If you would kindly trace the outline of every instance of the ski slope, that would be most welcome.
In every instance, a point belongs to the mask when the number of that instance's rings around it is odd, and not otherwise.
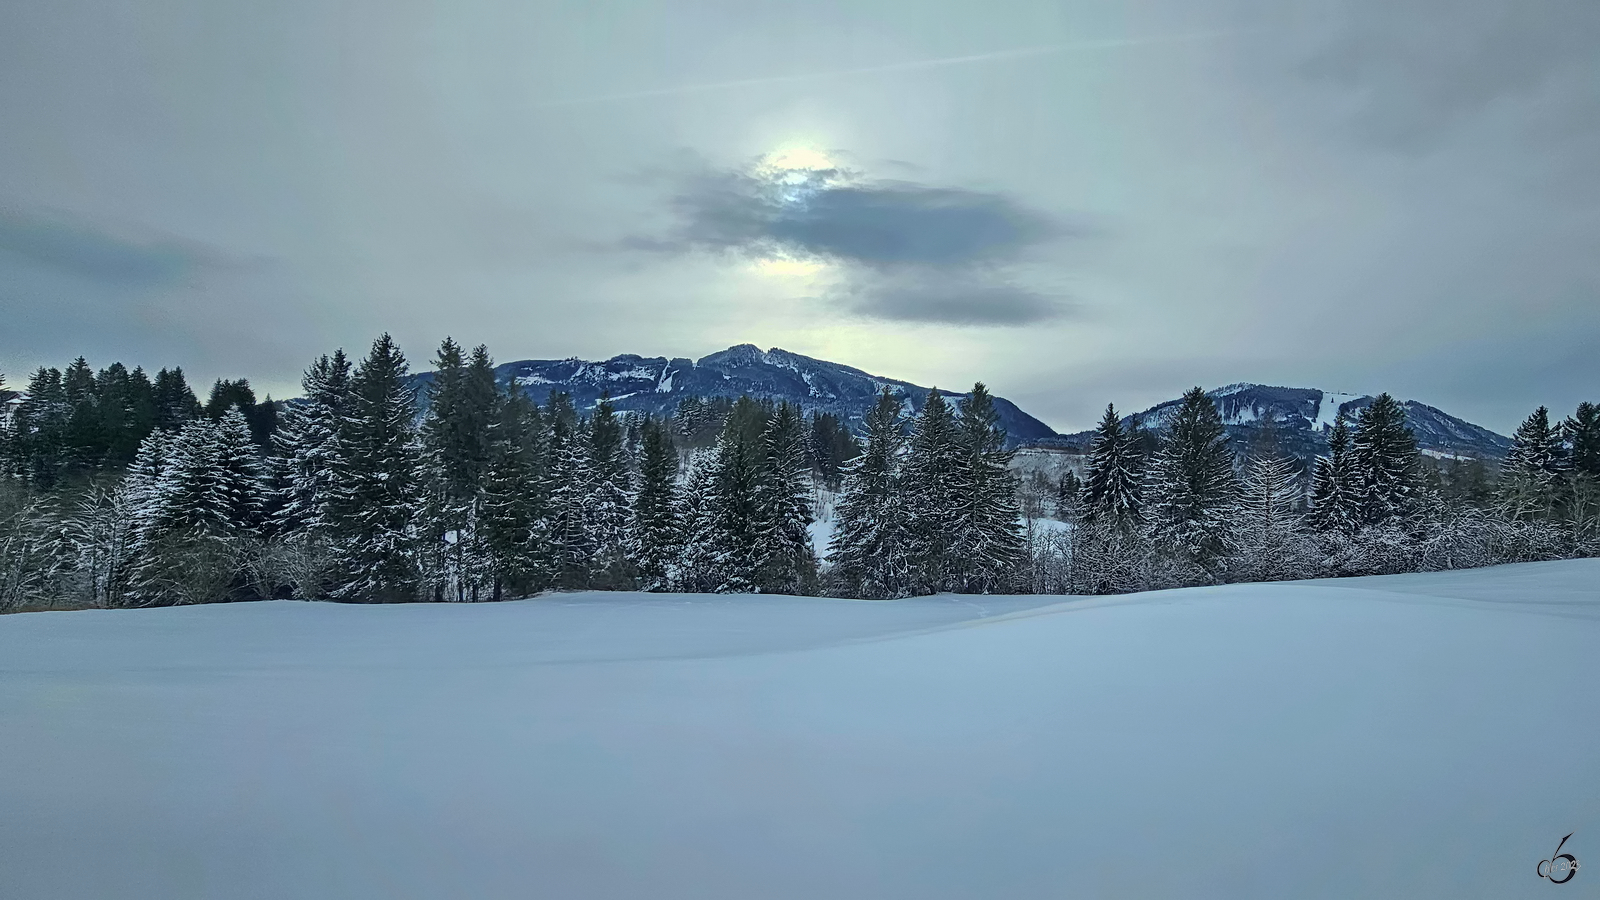
[[[1181,590],[1113,598],[940,597],[881,603],[800,598],[577,594],[504,604],[363,607],[285,602],[131,611],[0,616],[0,898],[329,898],[1267,898],[1600,896],[1600,559],[1450,573]],[[1585,868],[1561,888],[1535,878],[1534,867],[1564,834]]]

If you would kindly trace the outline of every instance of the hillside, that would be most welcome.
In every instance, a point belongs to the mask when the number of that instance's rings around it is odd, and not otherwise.
[[[743,343],[696,360],[624,354],[600,362],[576,359],[512,361],[495,367],[501,384],[514,384],[542,404],[552,390],[570,393],[579,409],[589,409],[606,395],[617,409],[664,416],[686,397],[736,397],[742,395],[792,402],[805,409],[832,413],[857,429],[878,392],[887,386],[900,399],[908,416],[920,410],[929,388],[775,348],[766,351]],[[1237,446],[1249,448],[1268,430],[1288,453],[1308,459],[1326,451],[1326,432],[1341,409],[1351,418],[1372,401],[1370,396],[1331,393],[1316,389],[1237,384],[1210,391]],[[1408,420],[1424,450],[1438,455],[1501,458],[1510,447],[1507,438],[1417,401],[1405,401]],[[1010,401],[996,397],[996,407],[1011,446],[1086,448],[1092,432],[1061,435]],[[1174,399],[1125,418],[1158,433],[1179,401]],[[424,387],[433,375],[427,371],[413,376],[415,384]]]
[[[503,384],[517,384],[537,402],[544,402],[552,390],[570,393],[579,409],[589,409],[605,394],[616,408],[661,416],[675,409],[684,397],[737,397],[741,395],[792,402],[808,411],[816,410],[835,414],[856,429],[880,390],[887,387],[901,399],[908,415],[920,410],[929,389],[903,381],[876,376],[851,367],[812,358],[775,348],[764,352],[751,344],[743,344],[697,359],[621,355],[597,363],[578,359],[517,361],[498,365],[495,372]],[[996,409],[1012,445],[1056,437],[1054,430],[1001,397],[996,399]],[[432,373],[415,375],[419,384],[426,384]],[[966,395],[941,389],[956,399]]]
[[[1216,404],[1226,428],[1236,447],[1247,449],[1262,441],[1274,441],[1286,452],[1305,460],[1326,452],[1326,435],[1341,410],[1351,420],[1374,399],[1370,396],[1335,393],[1313,388],[1292,388],[1243,383],[1226,386],[1207,392]],[[1404,400],[1407,421],[1423,450],[1434,455],[1497,459],[1503,457],[1511,446],[1510,439],[1414,400]],[[1182,402],[1176,398],[1123,418],[1124,426],[1134,422],[1156,434],[1164,433],[1168,419]],[[1086,447],[1094,434],[1087,430],[1042,443]]]
[[[1206,588],[1107,598],[941,596],[883,602],[744,595],[555,594],[526,602],[376,606],[281,602],[0,616],[0,806],[10,824],[0,872],[6,898],[143,900],[604,897],[923,900],[1030,897],[1251,898],[1311,897],[1504,898],[1554,891],[1533,869],[1569,831],[1582,895],[1600,836],[1600,697],[1582,686],[1600,684],[1600,559],[1431,574]]]

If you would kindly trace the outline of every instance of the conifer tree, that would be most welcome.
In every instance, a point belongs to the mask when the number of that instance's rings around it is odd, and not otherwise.
[[[767,420],[757,475],[756,497],[757,533],[754,551],[755,583],[758,590],[767,593],[803,594],[812,591],[816,578],[817,562],[808,529],[813,520],[803,424],[799,409],[785,402],[779,404]]]
[[[1403,406],[1386,392],[1378,396],[1360,415],[1353,434],[1351,451],[1359,485],[1358,490],[1362,524],[1372,526],[1403,525],[1414,522],[1421,509],[1421,489],[1418,466],[1418,452],[1415,437],[1407,425]]]
[[[741,397],[735,403],[713,451],[709,482],[708,514],[711,557],[711,580],[718,593],[750,592],[757,589],[757,543],[763,529],[758,493],[763,458],[766,411],[750,397]]]
[[[130,371],[120,363],[114,363],[96,374],[96,392],[99,398],[99,411],[105,443],[100,449],[110,465],[131,463],[140,442],[155,428],[155,410],[152,385],[141,367]]]
[[[1103,522],[1118,530],[1131,531],[1143,523],[1144,515],[1141,481],[1142,464],[1132,433],[1124,430],[1113,406],[1109,404],[1091,444],[1087,474],[1083,488],[1084,518],[1086,522]]]
[[[1581,402],[1572,416],[1567,418],[1563,424],[1563,434],[1570,447],[1570,466],[1576,473],[1600,480],[1600,408],[1589,402]]]
[[[418,498],[415,477],[415,397],[405,380],[409,368],[403,354],[387,333],[378,339],[351,379],[350,396],[341,423],[334,466],[335,496],[328,509],[335,571],[331,595],[346,602],[402,602],[416,599],[419,577],[414,550],[413,519]]]
[[[1235,539],[1241,572],[1249,580],[1272,580],[1302,575],[1302,562],[1295,550],[1295,539],[1301,520],[1295,510],[1301,498],[1300,474],[1292,461],[1276,455],[1252,457],[1247,464],[1238,501]]]
[[[201,404],[187,382],[181,366],[170,369],[162,369],[158,372],[153,387],[156,428],[169,431],[174,430],[202,413]]]
[[[1355,460],[1350,450],[1350,433],[1346,418],[1341,411],[1328,437],[1329,455],[1318,458],[1313,473],[1312,506],[1308,519],[1314,529],[1322,533],[1352,535],[1358,529],[1361,521],[1361,498]]]
[[[959,481],[961,488],[953,562],[960,574],[953,586],[962,592],[991,593],[1006,589],[1016,578],[1026,555],[1020,527],[1016,483],[1008,468],[1014,454],[1005,448],[1006,437],[987,387],[979,381],[957,407],[961,464]]]
[[[1229,552],[1228,529],[1239,487],[1225,429],[1212,399],[1198,386],[1185,393],[1170,422],[1167,436],[1151,467],[1147,483],[1145,512],[1155,544],[1205,567]]]
[[[835,532],[830,545],[829,562],[842,594],[869,599],[892,599],[907,596],[912,588],[909,539],[900,472],[902,451],[905,444],[900,401],[885,387],[864,419],[865,443],[861,454],[845,466],[842,493],[835,510]]]
[[[690,592],[708,592],[717,587],[717,540],[712,481],[715,468],[715,452],[708,450],[696,450],[690,456],[683,485],[678,495],[678,519],[681,531],[682,551],[672,576],[672,582],[677,589]]]
[[[591,561],[594,554],[585,514],[588,491],[587,450],[589,439],[587,422],[578,417],[567,394],[552,391],[547,416],[551,424],[548,451],[548,528],[553,576],[557,585],[566,588],[584,588],[588,586]]]
[[[197,419],[190,422],[174,434],[166,446],[160,477],[151,496],[155,506],[145,514],[150,523],[145,537],[190,531],[222,534],[227,531],[228,521],[222,500],[225,493],[220,487],[219,474],[212,464],[218,453],[217,428],[207,420]]]
[[[545,551],[543,454],[544,430],[539,410],[521,392],[514,389],[500,399],[497,417],[490,430],[489,457],[484,477],[479,525],[493,601],[503,599],[507,591],[519,594],[533,590],[548,580],[548,562]]]
[[[60,370],[41,367],[33,373],[26,390],[27,398],[18,406],[12,426],[11,450],[14,456],[14,471],[46,491],[54,486],[69,464],[68,431],[72,410],[68,402]]]
[[[628,460],[625,450],[623,429],[609,400],[603,396],[596,407],[589,424],[585,452],[583,513],[584,525],[592,555],[588,561],[590,584],[595,587],[613,589],[631,585],[632,579],[627,551],[628,531],[632,501]]]
[[[496,413],[497,393],[493,365],[486,348],[479,345],[468,360],[454,340],[445,338],[436,356],[434,377],[428,392],[428,409],[421,428],[422,455],[419,476],[422,499],[419,518],[419,545],[424,576],[436,601],[448,598],[459,601],[477,598],[489,577],[485,552],[477,527],[484,480],[490,453],[490,429]]]
[[[1070,469],[1064,469],[1058,478],[1054,502],[1056,517],[1059,521],[1070,521],[1078,514],[1082,484],[1075,472]]]
[[[232,534],[255,531],[259,527],[263,501],[263,469],[260,462],[259,449],[245,417],[237,406],[226,411],[211,430],[214,436],[210,462],[214,477],[216,513],[226,532]]]
[[[207,602],[223,599],[243,579],[242,540],[256,529],[260,505],[261,476],[256,447],[241,412],[232,408],[216,424],[205,418],[193,419],[168,439],[149,440],[136,466],[132,488],[139,528],[134,539],[135,553],[128,576],[128,594],[138,606]]]
[[[638,486],[634,502],[630,527],[630,553],[637,569],[639,587],[647,591],[660,591],[669,589],[675,565],[682,553],[682,538],[679,519],[680,505],[676,483],[678,459],[669,430],[660,422],[647,417],[642,425]]]
[[[1549,487],[1570,467],[1560,428],[1552,427],[1547,407],[1541,406],[1520,425],[1513,436],[1513,445],[1506,458],[1505,465],[1507,472],[1542,487]]]
[[[961,536],[969,473],[958,424],[953,411],[938,389],[932,389],[913,424],[901,481],[905,497],[907,552],[912,565],[913,592],[928,593],[959,589],[960,568],[954,554]]]
[[[1541,406],[1522,423],[1514,433],[1512,447],[1503,464],[1504,481],[1501,494],[1505,510],[1513,519],[1549,518],[1554,515],[1564,486],[1562,482],[1570,466],[1561,427],[1552,427],[1546,407]]]
[[[275,453],[286,463],[286,492],[278,501],[273,523],[274,529],[285,534],[318,532],[326,526],[328,505],[334,495],[333,470],[339,432],[350,391],[350,365],[342,349],[316,359],[302,376],[303,399],[289,406],[280,429],[274,436]]]

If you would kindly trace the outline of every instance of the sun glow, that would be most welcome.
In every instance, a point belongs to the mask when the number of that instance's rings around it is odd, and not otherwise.
[[[783,257],[757,259],[751,265],[751,269],[759,274],[777,277],[801,277],[815,275],[823,271],[828,267],[821,261],[798,259]]]
[[[839,168],[839,164],[825,152],[814,147],[802,145],[793,145],[780,148],[766,155],[762,161],[762,168],[775,171],[812,171],[833,170]]]

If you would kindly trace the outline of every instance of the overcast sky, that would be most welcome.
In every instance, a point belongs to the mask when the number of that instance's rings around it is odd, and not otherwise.
[[[979,378],[1062,431],[1089,427],[1106,402],[1139,409],[1193,386],[1249,381],[1416,398],[1506,433],[1533,407],[1600,399],[1600,16],[1597,0],[1151,0],[1147,2],[872,0],[629,2],[330,0],[235,4],[187,0],[18,0],[0,6],[0,365],[13,387],[37,364],[182,364],[196,381],[241,375],[281,396],[313,355],[391,331],[419,364],[445,335],[488,345],[498,360],[632,354],[698,357],[740,341],[778,347],[921,383],[963,388]]]

